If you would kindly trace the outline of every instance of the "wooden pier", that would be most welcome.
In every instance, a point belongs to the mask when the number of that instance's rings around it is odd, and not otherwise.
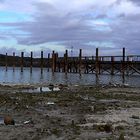
[[[121,75],[124,77],[126,75],[140,75],[140,55],[126,55],[125,50],[125,48],[122,49],[122,54],[119,56],[100,56],[99,54],[99,50],[97,47],[95,55],[91,56],[83,56],[82,53],[82,49],[79,50],[79,55],[74,57],[70,56],[68,56],[68,50],[66,50],[63,57],[59,57],[58,53],[52,50],[52,54],[48,53],[48,57],[44,59],[44,53],[45,52],[41,51],[40,58],[34,58],[33,56],[33,52],[31,52],[30,57],[24,57],[24,52],[21,52],[21,56],[16,56],[16,54],[14,51],[12,56],[8,56],[8,54],[2,55],[0,57],[0,66],[5,66],[6,72],[8,69],[8,67],[13,67],[13,72],[15,69],[15,67],[20,67],[22,72],[24,71],[24,67],[30,67],[30,71],[32,74],[32,69],[35,67],[40,67],[40,70],[42,74],[45,67],[49,73],[50,69],[54,75],[55,72],[62,72],[66,74],[71,73],[87,74],[96,74],[96,76],[103,74],[117,75],[115,74]]]

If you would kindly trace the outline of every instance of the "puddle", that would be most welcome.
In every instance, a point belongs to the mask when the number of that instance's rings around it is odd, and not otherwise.
[[[22,91],[22,92],[35,93],[41,92],[39,93],[46,92],[55,91],[59,91],[61,90],[57,87],[52,88],[46,87],[39,87],[35,89],[27,89]]]

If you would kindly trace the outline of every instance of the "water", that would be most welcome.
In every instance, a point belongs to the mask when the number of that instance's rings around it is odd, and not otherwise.
[[[47,92],[53,91],[57,91],[61,90],[57,87],[53,87],[53,89],[51,89],[48,87],[39,87],[36,89],[27,89],[23,90],[23,92],[34,93],[32,92],[36,93],[41,92]]]
[[[96,74],[82,74],[82,76],[78,75],[80,74],[68,73],[66,76],[65,73],[54,73],[54,75],[52,75],[52,72],[47,72],[47,68],[46,70],[44,67],[43,74],[41,74],[40,68],[33,68],[33,70],[31,74],[30,72],[30,68],[24,68],[24,71],[22,72],[21,73],[20,68],[15,68],[15,70],[13,73],[13,69],[12,67],[8,67],[8,71],[5,71],[5,67],[0,67],[0,83],[19,84],[30,84],[43,83],[50,84],[48,83],[59,84],[72,84],[87,85],[104,84],[108,84],[109,82],[113,83],[117,83],[122,84],[122,76],[120,75],[110,76],[112,75],[99,75],[98,78],[94,75]],[[140,87],[140,76],[126,76],[125,79],[125,83],[129,84],[131,86],[135,86]]]

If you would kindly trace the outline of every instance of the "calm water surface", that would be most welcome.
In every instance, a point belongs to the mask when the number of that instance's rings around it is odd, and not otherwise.
[[[81,76],[78,74],[69,73],[66,75],[63,73],[55,73],[53,76],[51,72],[47,72],[47,68],[43,70],[43,74],[41,74],[40,68],[33,68],[32,75],[30,72],[30,68],[24,68],[24,71],[22,72],[21,73],[20,68],[15,68],[15,70],[13,73],[13,69],[12,67],[8,67],[8,71],[5,71],[5,67],[0,67],[0,83],[9,83],[13,84],[32,83],[52,83],[57,84],[61,83],[68,84],[74,84],[87,85],[104,84],[108,84],[109,82],[116,83],[122,83],[122,76],[120,75],[110,76],[112,75],[100,75],[97,79],[95,75],[96,74],[82,74],[82,76]],[[126,76],[125,79],[125,83],[130,85],[131,86],[135,86],[140,87],[140,76]]]

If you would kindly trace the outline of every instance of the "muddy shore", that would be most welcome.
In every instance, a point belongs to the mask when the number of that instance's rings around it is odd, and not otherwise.
[[[37,90],[34,92],[27,92],[36,89],[38,85],[0,85],[0,140],[125,140],[140,140],[140,88],[128,87],[119,87],[107,86],[103,87],[99,86],[98,87],[92,86],[80,86],[76,85],[66,86],[61,86],[61,90],[57,91],[47,91],[41,92]],[[16,125],[5,125],[3,121],[4,117],[10,115],[14,120]]]

